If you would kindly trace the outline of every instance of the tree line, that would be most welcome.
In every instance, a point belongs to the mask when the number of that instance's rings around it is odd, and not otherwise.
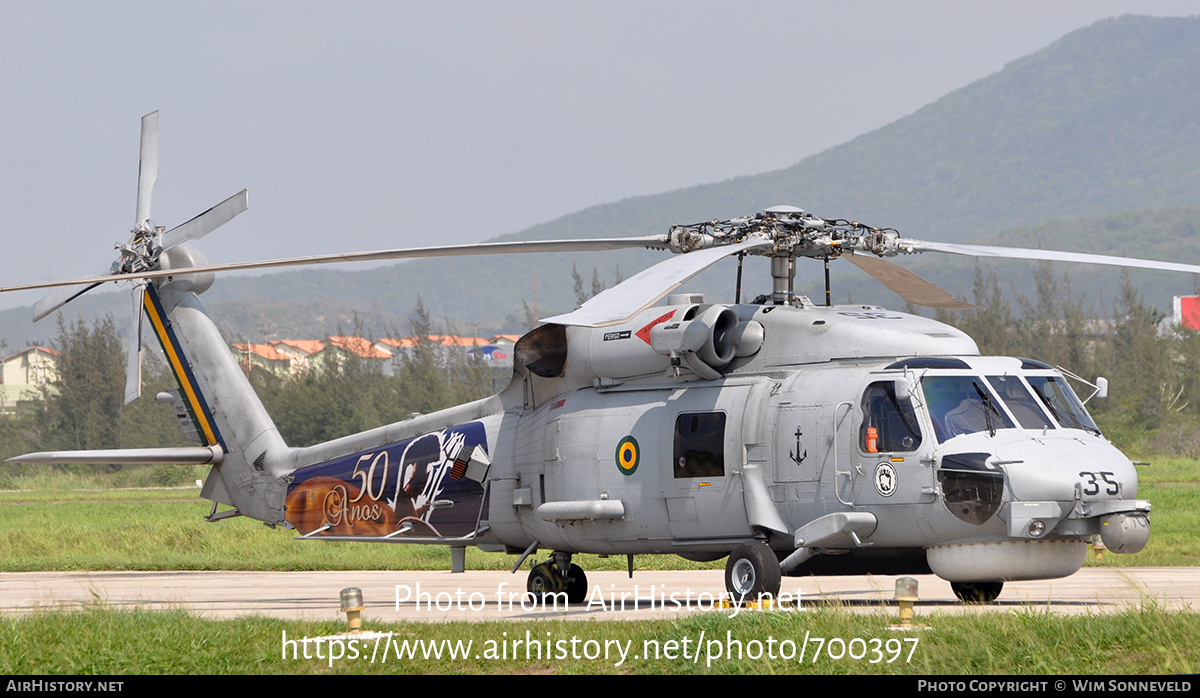
[[[380,364],[351,354],[338,358],[328,351],[326,365],[308,367],[297,375],[281,378],[266,371],[251,372],[251,383],[288,444],[301,447],[404,419],[413,413],[427,413],[492,394],[492,369],[480,358],[436,344],[427,337],[434,333],[434,323],[419,302],[410,324],[416,345],[397,359],[389,376]],[[0,460],[34,451],[157,447],[187,445],[171,408],[153,400],[158,392],[179,387],[164,360],[147,346],[143,353],[143,397],[124,406],[125,347],[111,315],[90,322],[80,319],[68,323],[60,318],[53,347],[60,354],[57,375],[44,387],[42,399],[21,402],[15,410],[0,415]],[[42,467],[0,462],[0,479]],[[92,466],[52,466],[53,471],[92,471]],[[100,466],[100,471],[118,471],[122,466]]]
[[[1184,329],[1160,330],[1163,313],[1145,304],[1133,284],[1124,276],[1112,312],[1100,314],[1072,293],[1068,278],[1043,265],[1037,272],[1032,297],[1004,293],[995,274],[978,268],[974,284],[975,311],[938,311],[936,319],[958,327],[974,338],[983,354],[1027,357],[1065,368],[1089,380],[1102,375],[1109,380],[1109,398],[1087,403],[1106,436],[1129,452],[1200,457],[1200,334]],[[334,364],[312,367],[294,376],[279,378],[263,370],[251,373],[251,382],[287,443],[297,446],[313,444],[479,398],[492,393],[491,368],[480,359],[429,341],[435,325],[419,301],[412,315],[409,335],[417,338],[414,348],[397,358],[390,376],[380,364],[351,354]],[[142,400],[122,406],[125,361],[123,343],[111,316],[89,322],[59,320],[54,348],[61,353],[58,374],[45,389],[43,399],[23,403],[13,412],[0,415],[0,459],[31,451],[153,447],[185,444],[171,408],[154,402],[155,393],[178,387],[166,365],[154,352],[145,351]],[[18,473],[23,466],[0,464],[0,475]],[[1076,384],[1084,398],[1089,391]]]

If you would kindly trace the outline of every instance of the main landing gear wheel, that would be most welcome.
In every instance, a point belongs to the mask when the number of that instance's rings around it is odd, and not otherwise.
[[[958,599],[965,603],[979,604],[990,603],[1000,596],[1003,586],[1003,582],[951,582],[952,589]]]
[[[732,601],[739,604],[745,601],[757,601],[764,595],[774,598],[778,596],[781,583],[782,572],[776,555],[765,543],[755,540],[738,545],[729,556],[726,567],[725,582]]]
[[[588,593],[588,585],[586,576],[582,568],[575,564],[571,564],[569,568],[568,575],[566,581],[566,589],[568,602],[572,604],[579,604],[586,600]]]
[[[532,568],[527,579],[527,591],[538,598],[563,591],[561,578],[554,569],[553,562],[544,562]]]
[[[566,575],[561,574],[553,558],[532,568],[527,579],[527,591],[538,599],[543,598],[548,595],[564,593],[569,604],[578,604],[586,600],[588,592],[588,585],[586,576],[582,568],[575,564],[570,564]]]

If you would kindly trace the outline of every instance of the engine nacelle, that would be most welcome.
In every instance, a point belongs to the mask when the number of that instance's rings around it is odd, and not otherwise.
[[[650,308],[624,324],[600,328],[567,327],[567,345],[566,374],[573,385],[589,385],[595,380],[621,380],[666,373],[676,364],[708,379],[715,379],[736,357],[753,355],[762,347],[764,328],[756,321],[743,321],[736,310],[728,306],[688,304],[683,306]]]

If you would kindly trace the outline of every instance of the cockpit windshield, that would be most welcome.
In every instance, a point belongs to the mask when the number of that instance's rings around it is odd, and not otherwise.
[[[988,382],[996,391],[1022,428],[1029,429],[1055,429],[1054,425],[1021,380],[1015,375],[987,376]]]
[[[1015,428],[1014,423],[999,407],[995,396],[981,377],[965,375],[937,376],[926,375],[920,380],[938,441],[943,442],[960,435],[984,431],[994,434],[997,429]]]
[[[1082,429],[1099,436],[1099,430],[1063,377],[1047,375],[1006,374],[983,377],[965,375],[925,375],[920,381],[938,441],[943,442],[960,435],[986,431],[994,435],[996,430],[1018,428],[1043,431],[1059,428]]]
[[[1063,428],[1078,428],[1100,436],[1100,431],[1076,395],[1063,378],[1052,376],[1026,376],[1038,398]]]

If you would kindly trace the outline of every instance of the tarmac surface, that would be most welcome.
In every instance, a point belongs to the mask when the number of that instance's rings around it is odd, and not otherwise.
[[[535,605],[524,592],[526,572],[478,571],[455,574],[437,571],[234,572],[222,571],[126,572],[74,572],[0,573],[0,614],[28,613],[40,609],[79,609],[90,605],[155,610],[182,609],[210,618],[262,615],[287,619],[332,620],[344,617],[339,611],[339,591],[346,587],[361,587],[365,601],[364,618],[385,621],[415,620],[428,622],[539,619],[548,618],[610,620],[676,617],[687,612],[734,612],[718,603],[725,596],[723,571],[638,571],[632,580],[623,572],[588,571],[589,599],[570,608]],[[998,600],[988,605],[959,604],[947,582],[931,575],[918,576],[920,600],[916,605],[917,616],[938,612],[971,613],[1029,609],[1037,613],[1110,613],[1151,603],[1162,609],[1200,609],[1200,568],[1086,568],[1064,579],[1007,583]],[[784,578],[780,596],[795,608],[841,607],[868,612],[893,603],[896,576],[852,576]]]

